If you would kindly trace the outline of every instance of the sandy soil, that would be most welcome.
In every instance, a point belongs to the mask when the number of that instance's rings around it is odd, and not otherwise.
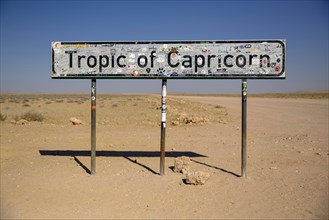
[[[1,219],[175,219],[305,219],[328,219],[328,99],[286,99],[249,97],[248,104],[247,178],[240,178],[241,124],[241,99],[237,97],[174,97],[170,101],[166,146],[167,151],[165,176],[159,176],[160,111],[160,96],[104,96],[98,99],[97,118],[97,161],[96,176],[89,175],[90,161],[89,153],[90,147],[90,103],[87,96],[35,96],[1,95],[1,113],[7,115],[7,119],[1,122]],[[172,172],[175,157],[184,156],[192,158],[192,169],[209,172],[211,176],[207,183],[201,186],[185,185],[185,175]],[[25,125],[15,125],[10,122],[14,117],[30,110],[39,112],[45,116],[44,122],[30,122]],[[204,122],[193,124],[186,124],[181,120],[177,126],[170,124],[183,114],[205,118]],[[81,119],[85,124],[78,126],[70,125],[69,118],[74,116]]]

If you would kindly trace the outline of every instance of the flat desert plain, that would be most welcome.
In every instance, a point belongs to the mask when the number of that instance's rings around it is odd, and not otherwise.
[[[161,97],[157,95],[97,95],[97,144],[96,175],[90,175],[90,94],[78,95],[39,95],[1,94],[1,219],[328,219],[328,91],[320,95],[248,96],[247,155],[247,176],[241,178],[241,96],[180,96],[168,95],[168,104],[165,176],[159,176],[160,122],[161,115],[160,110]],[[191,160],[190,171],[203,171],[209,173],[210,177],[204,185],[186,185],[186,175],[173,172],[175,157],[188,156]],[[82,121],[82,125],[74,125],[69,121],[72,116]]]

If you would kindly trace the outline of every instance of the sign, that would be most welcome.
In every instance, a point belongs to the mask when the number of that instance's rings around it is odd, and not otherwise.
[[[92,78],[149,79],[162,79],[166,78],[179,79],[285,79],[285,40],[243,40],[241,41],[168,41],[122,42],[52,42],[52,78],[84,78],[88,79]]]

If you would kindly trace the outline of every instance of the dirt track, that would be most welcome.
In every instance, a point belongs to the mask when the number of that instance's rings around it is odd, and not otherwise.
[[[32,122],[27,125],[13,125],[9,121],[1,122],[1,219],[58,219],[65,218],[88,219],[110,218],[143,219],[201,219],[254,218],[313,219],[328,219],[328,99],[296,99],[248,98],[248,111],[247,178],[240,178],[240,129],[241,99],[232,97],[184,97],[175,98],[226,107],[228,115],[224,121],[218,122],[214,121],[200,125],[182,126],[169,126],[167,133],[167,142],[166,175],[162,177],[158,175],[159,169],[159,157],[158,157],[160,129],[157,125],[133,124],[126,126],[103,124],[97,125],[97,175],[89,176],[90,159],[87,155],[90,148],[90,125],[75,126],[59,122]],[[174,158],[183,155],[191,157],[193,170],[208,171],[212,175],[204,186],[191,186],[184,183],[185,175],[174,173],[170,168],[173,164]],[[9,103],[1,103],[1,111],[5,107]],[[59,105],[54,104],[52,108],[56,109]],[[70,114],[60,117],[69,118]]]

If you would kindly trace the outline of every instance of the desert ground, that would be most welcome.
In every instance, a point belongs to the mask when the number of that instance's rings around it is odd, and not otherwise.
[[[90,175],[90,94],[24,94],[1,94],[1,219],[328,219],[328,153],[328,91],[320,94],[266,95],[248,96],[247,139],[247,177],[241,177],[241,96],[179,95],[168,94],[165,176],[159,176],[160,123],[161,115],[160,105],[161,99],[160,95],[113,95],[101,94],[97,96],[97,144],[96,175]],[[186,175],[173,172],[174,159],[183,156],[188,156],[191,160],[190,171],[203,171],[209,173],[210,177],[204,185],[190,185],[185,182]],[[69,121],[72,116],[82,121],[82,125],[74,125]]]

